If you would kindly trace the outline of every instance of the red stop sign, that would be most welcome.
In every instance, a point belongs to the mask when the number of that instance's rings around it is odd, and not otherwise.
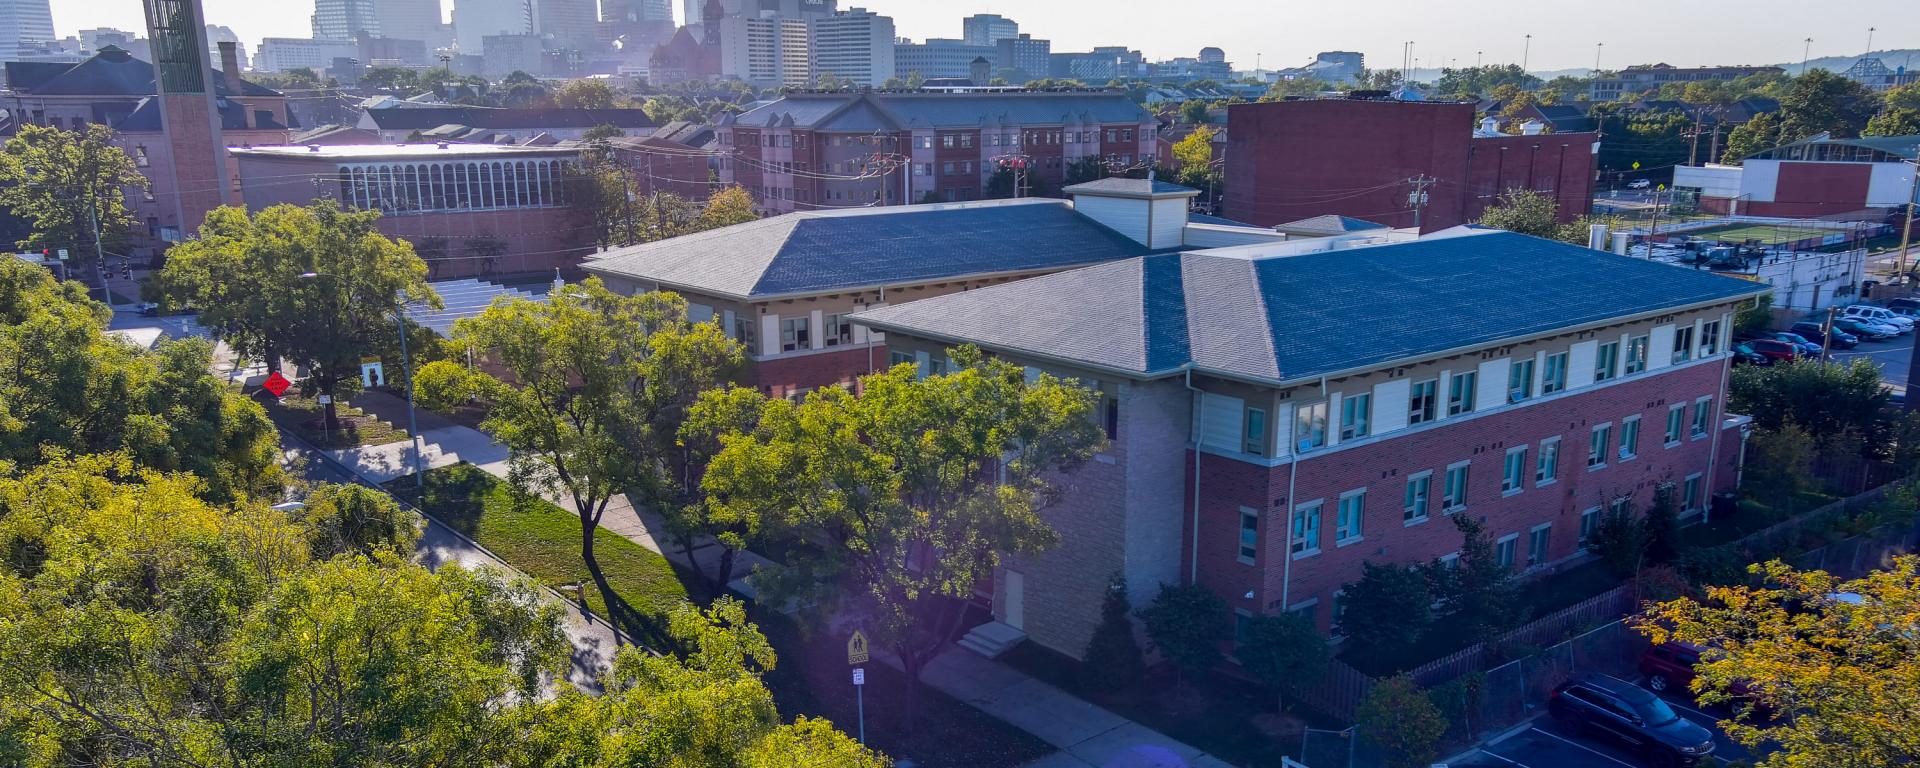
[[[262,382],[262,388],[277,398],[283,395],[292,383],[278,371],[274,371]]]

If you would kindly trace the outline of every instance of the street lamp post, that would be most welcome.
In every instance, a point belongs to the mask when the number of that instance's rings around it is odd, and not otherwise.
[[[411,453],[418,501],[424,504],[424,471],[421,438],[417,426],[409,350],[404,316],[404,312],[396,308],[393,313],[402,353],[402,365],[403,379],[406,383],[406,397],[408,416]],[[340,280],[337,276],[313,272],[307,272],[300,275],[302,279],[327,279]]]

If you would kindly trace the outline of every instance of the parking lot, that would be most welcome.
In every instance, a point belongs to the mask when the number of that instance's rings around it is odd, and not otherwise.
[[[1651,768],[1655,765],[1644,756],[1606,738],[1563,725],[1544,715],[1534,720],[1531,727],[1483,747],[1475,758],[1449,766],[1472,766],[1476,768],[1500,768],[1510,766],[1525,768]],[[1680,695],[1663,696],[1678,714],[1715,732],[1715,755],[1722,763],[1753,760],[1751,753],[1725,736],[1716,725],[1717,720],[1728,715],[1724,709],[1703,710],[1688,698]]]
[[[1881,368],[1883,379],[1895,392],[1905,392],[1914,339],[1910,336],[1899,336],[1891,339],[1880,341],[1864,341],[1853,350],[1835,350],[1831,358],[1842,363],[1861,358],[1869,359]]]

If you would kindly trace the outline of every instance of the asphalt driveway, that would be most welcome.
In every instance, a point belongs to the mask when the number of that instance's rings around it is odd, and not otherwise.
[[[1508,766],[1523,768],[1652,768],[1650,761],[1606,738],[1558,723],[1550,717],[1543,716],[1534,720],[1531,727],[1485,745],[1474,758],[1453,765],[1481,768],[1500,768]],[[1716,745],[1713,755],[1724,763],[1735,761],[1752,761],[1752,753],[1730,740],[1717,725],[1717,721],[1731,714],[1720,707],[1704,709],[1682,694],[1669,694],[1663,696],[1678,714],[1713,731]]]

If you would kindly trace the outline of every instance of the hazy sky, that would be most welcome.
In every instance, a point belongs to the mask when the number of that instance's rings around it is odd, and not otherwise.
[[[841,0],[841,7],[863,6],[895,18],[898,35],[915,39],[960,36],[960,18],[977,12],[999,13],[1019,21],[1023,32],[1052,40],[1054,51],[1085,50],[1096,45],[1127,45],[1155,59],[1192,55],[1207,45],[1222,47],[1237,68],[1299,66],[1320,50],[1359,50],[1373,67],[1398,68],[1403,43],[1412,39],[1421,66],[1471,66],[1481,51],[1487,63],[1520,63],[1527,33],[1533,35],[1528,64],[1535,71],[1593,66],[1598,42],[1603,68],[1662,61],[1677,65],[1760,64],[1799,61],[1806,37],[1813,37],[1812,56],[1857,54],[1866,49],[1869,26],[1881,27],[1873,37],[1874,49],[1920,48],[1920,15],[1913,0],[1835,0],[1811,5],[1801,0],[1444,0],[1208,0],[1183,2],[1158,0]],[[310,35],[311,0],[204,0],[209,22],[231,26],[252,49],[265,36],[304,37]],[[84,27],[144,28],[138,0],[52,0],[56,28],[63,36]]]

